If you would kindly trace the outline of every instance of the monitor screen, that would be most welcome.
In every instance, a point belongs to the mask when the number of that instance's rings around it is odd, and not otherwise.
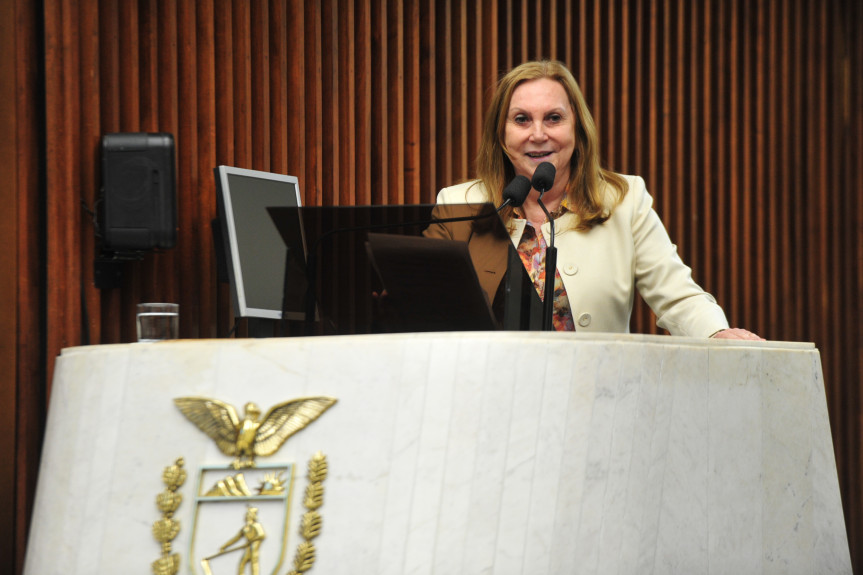
[[[297,217],[297,245],[303,246],[301,250],[292,250],[286,282],[286,263],[287,247],[266,208],[275,207],[300,207],[301,199],[297,177],[226,166],[220,166],[215,170],[218,192],[219,216],[225,259],[235,316],[260,318],[281,319],[285,309],[285,319],[302,319],[304,314],[305,274],[305,247],[302,230],[302,222]]]

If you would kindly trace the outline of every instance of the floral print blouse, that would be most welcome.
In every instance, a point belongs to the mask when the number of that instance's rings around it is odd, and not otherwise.
[[[518,245],[517,250],[526,269],[541,299],[544,299],[545,289],[545,257],[547,244],[541,230],[537,230],[533,225],[527,222]],[[553,326],[556,331],[575,331],[574,324],[566,291],[559,273],[555,269],[554,288],[554,299],[552,317]]]

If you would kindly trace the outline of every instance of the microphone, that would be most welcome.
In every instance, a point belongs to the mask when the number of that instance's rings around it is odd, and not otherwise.
[[[542,201],[543,194],[552,188],[555,180],[556,172],[554,165],[548,162],[542,162],[537,167],[531,181],[531,186],[541,194],[537,201],[545,214],[549,223],[550,230],[549,241],[546,248],[545,267],[545,285],[543,303],[543,330],[548,331],[553,331],[553,309],[554,287],[556,272],[557,251],[554,245],[555,231],[554,219],[553,219]]]
[[[497,210],[499,212],[508,205],[514,207],[519,207],[523,204],[530,192],[532,187],[532,183],[526,176],[518,175],[504,188],[502,196],[504,201]],[[554,169],[552,165],[552,170]]]
[[[550,190],[553,186],[556,174],[556,170],[553,164],[546,162],[542,162],[537,167],[532,178],[531,183],[533,188],[540,192],[540,199],[544,193]]]

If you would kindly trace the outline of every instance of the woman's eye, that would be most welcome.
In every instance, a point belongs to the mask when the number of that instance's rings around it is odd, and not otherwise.
[[[525,124],[529,122],[529,120],[526,115],[521,114],[514,116],[513,121],[517,124],[521,124],[521,125]]]
[[[547,118],[549,122],[556,123],[560,122],[562,120],[562,116],[559,114],[552,114],[547,117]]]

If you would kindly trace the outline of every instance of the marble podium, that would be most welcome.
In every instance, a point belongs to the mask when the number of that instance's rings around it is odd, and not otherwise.
[[[261,560],[261,573],[289,573],[300,542],[307,461],[319,451],[329,464],[311,574],[445,574],[852,573],[818,352],[806,343],[708,341],[658,336],[503,333],[410,334],[255,340],[209,340],[71,348],[58,357],[25,570],[26,575],[148,573],[161,552],[152,532],[164,468],[182,456],[189,479],[177,490],[184,498],[174,516],[181,524],[171,549],[182,556],[180,573],[204,573],[193,540],[215,525],[196,524],[197,476],[206,465],[225,466],[232,460],[178,411],[173,398],[192,396],[216,398],[239,408],[253,400],[263,409],[292,398],[325,395],[339,401],[259,465],[281,460],[294,463],[294,483],[282,558]],[[219,564],[222,573],[238,573],[238,555]],[[243,522],[239,517],[224,529],[233,534]],[[274,536],[261,545],[275,549],[280,541]]]

